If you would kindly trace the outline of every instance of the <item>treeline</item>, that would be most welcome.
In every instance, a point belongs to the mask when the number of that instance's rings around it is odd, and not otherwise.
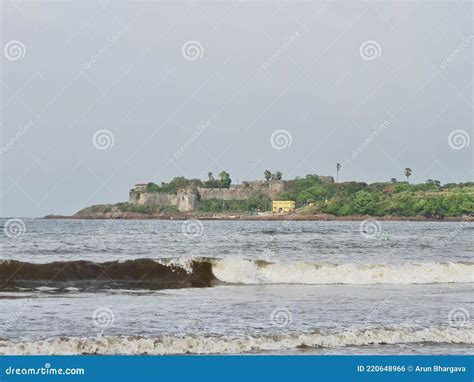
[[[279,196],[283,199],[294,200],[299,207],[308,207],[309,212],[318,213],[326,213],[341,216],[356,215],[360,214],[378,216],[390,215],[407,217],[416,216],[434,217],[457,216],[474,213],[474,183],[470,182],[457,184],[451,183],[443,185],[437,180],[430,180],[421,184],[410,184],[406,182],[399,182],[394,179],[390,182],[382,182],[369,184],[361,182],[327,183],[323,182],[315,175],[307,175],[307,177],[293,180],[293,189]]]
[[[458,216],[470,214],[474,214],[474,183],[470,182],[457,184],[451,183],[443,185],[437,180],[430,180],[421,184],[411,184],[393,179],[389,182],[381,182],[369,184],[362,182],[346,182],[340,183],[324,182],[316,175],[308,175],[305,177],[292,180],[292,189],[279,195],[276,199],[285,200],[293,200],[302,213],[314,214],[323,213],[339,216],[360,215],[385,216],[387,215],[409,217],[419,216],[441,218],[449,216]],[[265,192],[257,191],[248,200],[233,200],[229,201],[215,200],[201,201],[199,210],[203,212],[245,212],[270,211],[272,201]]]
[[[203,181],[197,178],[189,179],[182,177],[175,177],[169,183],[162,182],[160,186],[150,181],[147,185],[147,192],[153,193],[154,192],[171,193],[175,193],[182,189],[196,189],[197,187],[212,188],[229,188],[232,181],[229,174],[225,171],[223,171],[219,174],[219,178],[215,179],[212,172],[208,172],[208,181]]]
[[[208,178],[205,182],[198,178],[188,179],[182,176],[173,178],[169,183],[163,182],[159,185],[153,182],[149,182],[147,185],[147,192],[154,193],[152,192],[175,193],[181,189],[191,189],[200,187],[209,188],[229,188],[232,182],[229,173],[226,171],[221,171],[216,179],[212,172],[208,172]],[[268,170],[264,170],[264,179],[266,183],[276,180],[281,180],[283,175],[279,170],[274,173]]]
[[[408,180],[412,173],[411,169],[407,168],[404,173],[408,181],[399,181],[393,177],[390,182],[380,182],[369,184],[362,182],[324,182],[316,175],[311,174],[304,177],[291,180],[291,190],[278,195],[277,200],[294,200],[301,212],[310,214],[325,213],[338,216],[361,215],[383,216],[387,215],[409,217],[420,216],[442,218],[446,216],[459,216],[467,214],[474,214],[474,182],[441,184],[440,181],[430,179],[420,184],[409,184]],[[209,200],[200,202],[199,210],[203,212],[227,212],[254,213],[260,211],[270,211],[272,201],[266,192],[262,190],[255,192],[248,200]],[[214,188],[229,188],[232,181],[227,171],[222,171],[216,179],[210,171],[206,181],[176,177],[169,182],[158,185],[152,182],[147,185],[147,192],[175,193],[181,189],[197,189],[197,187]],[[273,180],[282,180],[282,173],[265,170],[263,180],[268,183]],[[341,167],[339,163],[336,169],[338,173]],[[138,207],[145,209],[150,207]],[[135,207],[126,207],[130,209]]]

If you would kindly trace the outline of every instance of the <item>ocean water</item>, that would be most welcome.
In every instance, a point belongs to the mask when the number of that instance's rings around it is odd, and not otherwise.
[[[471,354],[474,344],[473,303],[474,269],[474,224],[466,222],[307,222],[193,221],[54,220],[24,219],[17,232],[5,218],[0,223],[0,354],[231,354],[254,353],[287,354]]]

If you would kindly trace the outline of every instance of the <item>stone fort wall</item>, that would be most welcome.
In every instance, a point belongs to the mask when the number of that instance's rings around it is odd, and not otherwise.
[[[276,180],[268,183],[261,181],[246,181],[239,185],[232,185],[229,189],[206,188],[199,187],[197,191],[187,190],[179,190],[176,194],[158,193],[147,193],[145,184],[136,185],[129,193],[129,203],[137,205],[176,206],[181,212],[191,211],[197,208],[201,200],[209,200],[213,199],[222,200],[245,200],[250,198],[256,192],[263,192],[273,199],[277,197],[281,193],[292,189],[292,181]],[[319,177],[324,181],[334,181],[332,177]]]

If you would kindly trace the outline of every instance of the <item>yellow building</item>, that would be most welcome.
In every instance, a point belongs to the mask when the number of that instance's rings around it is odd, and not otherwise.
[[[295,210],[295,201],[285,200],[283,201],[273,201],[272,204],[272,211],[273,213],[286,212],[291,212]]]

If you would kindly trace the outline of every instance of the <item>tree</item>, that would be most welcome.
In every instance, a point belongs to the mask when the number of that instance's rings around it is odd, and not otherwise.
[[[412,172],[411,168],[406,168],[404,174],[407,179],[407,183],[409,183],[409,178],[412,174]]]
[[[227,171],[222,171],[219,175],[220,181],[219,179],[220,187],[223,188],[229,188],[229,187],[231,183],[231,179],[229,173],[225,172]]]
[[[271,171],[267,170],[265,170],[264,173],[265,180],[267,183],[271,180],[272,176],[272,175]]]
[[[336,183],[338,180],[338,175],[341,168],[342,167],[340,163],[337,163],[336,166],[336,173],[337,171],[336,178]]]
[[[377,205],[377,195],[366,191],[360,191],[355,194],[353,201],[349,203],[350,209],[349,214],[357,213],[358,214],[367,214],[372,215],[375,213]]]
[[[278,170],[275,174],[275,179],[277,180],[281,180],[282,178],[282,173],[279,171]]]
[[[398,182],[399,181],[395,178],[391,178],[391,183],[393,184]]]
[[[147,185],[146,189],[148,193],[153,193],[160,192],[160,187],[156,184],[152,182],[149,182]]]
[[[208,180],[213,180],[214,179],[213,174],[212,172],[208,172]]]

